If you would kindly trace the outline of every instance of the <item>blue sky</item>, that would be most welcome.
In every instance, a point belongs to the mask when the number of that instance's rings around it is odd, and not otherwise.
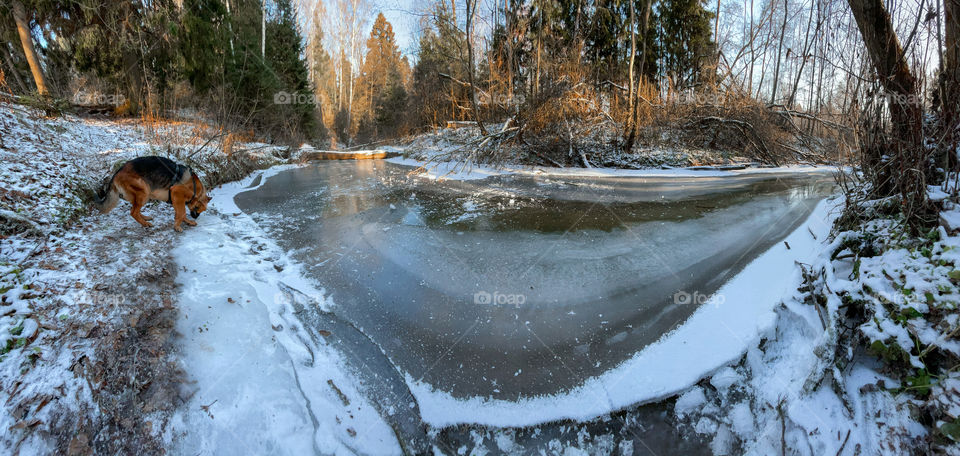
[[[414,35],[418,27],[420,10],[424,8],[425,2],[417,2],[413,0],[381,0],[375,3],[374,9],[382,12],[388,21],[392,24],[400,50],[406,55],[411,56],[415,50],[416,44],[414,40]],[[373,21],[371,17],[371,26]]]

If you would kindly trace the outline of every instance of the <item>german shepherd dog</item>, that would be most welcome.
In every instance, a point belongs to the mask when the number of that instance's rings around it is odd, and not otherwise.
[[[202,182],[188,166],[180,165],[169,159],[156,156],[136,158],[127,162],[117,170],[110,179],[105,181],[98,193],[95,205],[102,213],[108,213],[117,205],[120,198],[129,201],[132,205],[130,213],[133,218],[144,227],[150,227],[152,218],[142,215],[140,211],[144,204],[150,200],[166,201],[172,205],[175,211],[174,230],[182,232],[181,222],[195,227],[196,222],[186,219],[186,208],[190,208],[190,216],[195,219],[204,211],[210,199],[206,194]]]

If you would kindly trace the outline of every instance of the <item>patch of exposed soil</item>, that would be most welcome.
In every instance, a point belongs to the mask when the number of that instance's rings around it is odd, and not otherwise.
[[[80,235],[88,240],[87,246],[74,252],[43,252],[35,257],[37,262],[64,261],[82,265],[90,279],[88,283],[77,282],[76,287],[88,297],[68,320],[63,318],[52,343],[62,346],[73,359],[70,371],[88,385],[91,401],[78,401],[79,410],[53,407],[44,426],[35,426],[42,440],[54,445],[53,453],[72,455],[105,454],[161,454],[165,451],[160,437],[172,411],[186,400],[183,387],[186,377],[174,352],[175,321],[179,314],[176,304],[176,267],[170,252],[177,238],[172,228],[172,208],[157,204],[145,212],[155,217],[155,227],[141,228],[121,209],[107,215],[91,217]],[[50,398],[20,394],[18,398],[27,410]],[[57,260],[43,259],[55,253],[68,256]],[[48,309],[46,314],[57,315],[63,309]],[[29,426],[24,426],[23,433],[33,432]]]

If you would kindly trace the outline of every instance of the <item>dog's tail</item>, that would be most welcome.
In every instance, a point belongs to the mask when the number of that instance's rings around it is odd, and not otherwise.
[[[111,178],[105,180],[100,187],[94,200],[94,206],[102,213],[108,213],[118,204],[119,198],[119,193],[113,182],[119,170],[109,177]]]

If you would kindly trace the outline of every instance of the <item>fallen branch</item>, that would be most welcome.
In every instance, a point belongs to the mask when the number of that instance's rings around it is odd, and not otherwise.
[[[767,161],[775,166],[780,166],[779,162],[767,147],[762,138],[751,124],[747,122],[735,119],[730,119],[713,116],[699,117],[696,121],[701,124],[706,123],[718,123],[722,125],[731,125],[738,129],[745,136],[746,136],[763,160]],[[748,138],[752,135],[753,139]],[[749,131],[750,135],[747,134]]]
[[[203,150],[208,145],[214,140],[225,135],[225,131],[213,136],[209,139],[199,148],[187,156],[187,159],[190,160],[197,154]]]
[[[0,209],[0,220],[5,221],[4,225],[21,226],[26,226],[25,231],[32,231],[38,233],[43,233],[38,223],[15,212],[3,209]]]
[[[442,79],[447,79],[460,85],[465,87],[472,88],[477,91],[484,95],[484,96],[489,98],[489,94],[485,91],[468,82],[460,80],[450,75],[445,73],[439,72],[438,74]]]

